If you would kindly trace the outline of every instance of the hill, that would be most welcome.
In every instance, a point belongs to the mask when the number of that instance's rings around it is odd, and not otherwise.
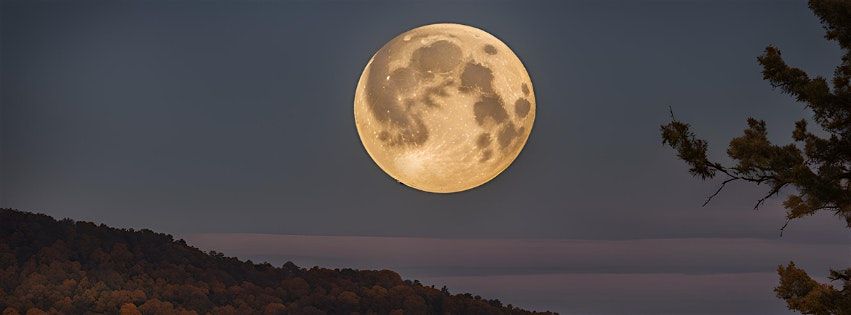
[[[301,268],[290,262],[280,267],[243,261],[214,252],[206,253],[168,235],[147,230],[120,229],[67,219],[57,221],[50,216],[0,208],[0,309],[3,315],[22,314],[328,314],[540,314],[467,294],[450,294],[445,287],[441,290],[422,285],[417,281],[403,280],[396,272],[346,269]]]

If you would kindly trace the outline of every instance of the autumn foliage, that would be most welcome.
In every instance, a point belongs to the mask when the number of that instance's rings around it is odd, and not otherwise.
[[[416,281],[403,280],[397,273],[387,270],[378,271],[345,269],[301,268],[289,262],[280,267],[243,261],[214,252],[206,253],[168,235],[147,230],[120,229],[67,219],[58,221],[48,216],[0,208],[0,309],[3,315],[24,314],[303,314],[535,314],[500,302],[466,294],[450,294],[448,290],[425,286]]]

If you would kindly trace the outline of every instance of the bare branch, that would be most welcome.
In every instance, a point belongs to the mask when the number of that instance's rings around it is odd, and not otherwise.
[[[784,183],[785,184],[776,185],[771,189],[767,195],[762,198],[758,200],[754,207],[754,210],[757,210],[760,206],[763,203],[769,198],[778,194],[779,192],[786,184]]]
[[[780,237],[784,236],[783,235],[783,233],[788,225],[790,223],[791,219],[787,218],[784,224],[780,229]]]
[[[729,178],[723,182],[722,183],[713,194],[709,196],[703,204],[702,207],[704,207],[716,196],[721,192],[727,183],[740,179],[736,177],[732,177],[730,178]]]

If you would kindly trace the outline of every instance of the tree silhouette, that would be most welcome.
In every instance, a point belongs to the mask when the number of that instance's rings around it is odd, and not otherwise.
[[[765,121],[749,117],[743,134],[731,140],[726,154],[735,161],[735,165],[725,165],[707,158],[708,142],[696,137],[689,125],[678,120],[671,114],[671,122],[661,127],[663,143],[675,149],[679,158],[689,165],[691,174],[704,180],[720,177],[724,178],[717,190],[706,199],[704,206],[721,192],[728,183],[739,181],[768,186],[768,192],[756,202],[754,208],[758,208],[765,200],[784,192],[790,193],[783,203],[788,221],[781,228],[781,234],[791,220],[826,211],[842,219],[851,229],[851,83],[851,0],[809,0],[809,7],[821,21],[826,31],[826,39],[837,42],[844,53],[831,81],[819,76],[812,77],[802,70],[788,65],[782,57],[780,49],[770,45],[757,60],[762,67],[763,77],[774,87],[791,96],[811,110],[812,120],[817,126],[816,130],[811,130],[807,118],[797,121],[792,136],[793,142],[785,145],[772,144],[768,139]],[[831,271],[830,280],[842,282],[842,290],[814,281],[802,270],[791,264],[778,267],[781,283],[775,290],[777,296],[785,300],[789,308],[805,314],[851,314],[851,268],[841,271]]]

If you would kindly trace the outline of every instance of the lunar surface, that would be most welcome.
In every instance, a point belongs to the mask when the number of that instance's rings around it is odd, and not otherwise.
[[[464,191],[481,185],[496,177],[510,165],[521,151],[529,136],[536,115],[536,102],[530,77],[522,63],[507,45],[489,33],[473,27],[456,24],[432,24],[407,31],[390,40],[372,57],[362,73],[355,93],[354,108],[355,123],[361,140],[368,153],[383,171],[405,185],[428,192],[445,193]]]

